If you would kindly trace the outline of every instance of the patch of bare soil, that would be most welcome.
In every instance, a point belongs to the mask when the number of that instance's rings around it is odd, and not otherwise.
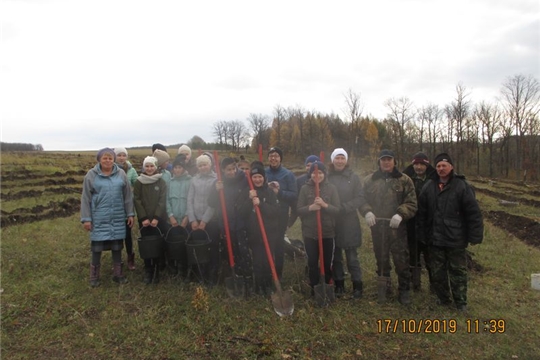
[[[514,215],[501,211],[490,211],[484,213],[485,218],[494,225],[501,228],[528,244],[540,248],[540,222],[521,216]]]
[[[46,205],[39,205],[32,208],[25,208],[17,209],[11,212],[1,212],[1,218],[0,225],[3,229],[8,226],[58,218],[61,217],[68,217],[73,215],[80,211],[80,198],[70,198],[62,202],[50,202]]]
[[[8,181],[19,180],[24,180],[42,178],[60,178],[76,176],[84,176],[87,172],[86,170],[68,171],[63,173],[59,172],[49,175],[43,176],[45,175],[37,174],[33,171],[25,169],[21,169],[17,171],[11,171],[3,172],[1,179],[2,182]]]
[[[29,183],[25,186],[33,187],[41,186],[60,185],[71,185],[78,184],[82,185],[83,181],[84,180],[79,180],[69,177],[71,178],[57,180],[53,179],[48,179],[43,181],[31,183]],[[24,186],[26,185],[23,183],[13,183],[11,184],[2,184],[3,189],[4,188],[11,188],[15,187],[19,188]]]
[[[527,205],[540,208],[540,201],[531,199],[526,199],[510,195],[503,193],[492,191],[492,190],[475,187],[475,191],[479,193],[485,194],[498,199],[500,200],[504,200],[508,201],[517,202],[524,205]]]
[[[59,194],[82,193],[82,188],[64,187],[59,188],[49,188],[42,191],[38,190],[25,190],[17,192],[10,192],[2,196],[2,201],[10,201],[17,200],[25,198],[31,198],[38,197],[46,193]]]

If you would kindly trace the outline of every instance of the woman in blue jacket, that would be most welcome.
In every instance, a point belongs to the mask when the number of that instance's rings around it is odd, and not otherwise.
[[[107,147],[98,152],[97,157],[98,163],[85,175],[81,203],[81,221],[85,230],[90,231],[91,248],[92,254],[90,272],[90,286],[95,287],[100,286],[100,264],[102,251],[112,250],[113,266],[113,281],[122,284],[127,282],[122,270],[121,253],[126,232],[126,220],[129,227],[133,226],[134,214],[132,190],[125,172],[121,170],[115,163],[116,157],[114,150]]]

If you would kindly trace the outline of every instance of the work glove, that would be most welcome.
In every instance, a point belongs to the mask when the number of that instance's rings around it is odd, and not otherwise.
[[[390,227],[396,229],[394,228],[398,228],[402,220],[402,217],[400,215],[396,214],[391,218],[390,223]]]
[[[371,212],[368,212],[365,216],[366,221],[368,226],[371,227],[375,225],[376,223],[376,219],[375,215]]]

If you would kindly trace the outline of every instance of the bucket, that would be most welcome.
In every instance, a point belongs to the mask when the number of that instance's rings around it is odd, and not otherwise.
[[[185,258],[186,250],[186,242],[189,235],[187,231],[184,227],[178,226],[169,229],[165,238],[165,247],[167,254],[167,258],[171,260],[182,260]]]
[[[148,234],[141,232],[141,237],[138,238],[138,246],[140,257],[143,259],[152,259],[161,258],[163,251],[163,236],[161,232],[156,228],[158,232],[156,234],[155,232]]]
[[[536,290],[540,290],[540,273],[536,273],[538,274],[531,274],[531,285],[532,289]]]
[[[186,242],[187,253],[188,257],[188,262],[190,265],[203,264],[210,262],[210,248],[211,240],[209,237],[207,232],[203,230],[195,230],[190,233],[188,238]]]

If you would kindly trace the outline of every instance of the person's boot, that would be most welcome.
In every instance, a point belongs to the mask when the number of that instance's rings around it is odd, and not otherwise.
[[[398,301],[403,305],[409,305],[411,302],[410,295],[410,291],[408,290],[399,290],[398,297]]]
[[[244,282],[245,296],[246,298],[250,297],[253,291],[253,280],[251,276],[247,277],[244,277]]]
[[[158,263],[154,265],[152,283],[157,284],[160,282],[160,275],[161,265]]]
[[[343,280],[335,280],[335,295],[337,298],[341,298],[344,295],[345,291],[345,281]]]
[[[132,271],[135,270],[135,253],[130,253],[132,254],[128,254],[128,269]]]
[[[147,285],[152,283],[153,276],[154,270],[153,266],[145,266],[145,272],[144,279],[144,283],[147,284]]]
[[[361,299],[363,295],[363,284],[360,280],[359,282],[353,282],[353,299]]]
[[[381,303],[385,303],[387,299],[387,297],[388,287],[389,283],[391,288],[390,277],[384,276],[380,276],[378,277],[377,296],[377,302],[381,304]]]
[[[90,282],[90,286],[94,288],[100,286],[100,265],[91,265],[90,270],[90,279],[89,277]]]
[[[127,278],[123,275],[122,264],[123,263],[114,263],[113,266],[113,281],[120,284],[124,284],[128,282]]]
[[[412,280],[412,285],[413,291],[417,292],[421,290],[421,267],[413,267],[411,268]]]

